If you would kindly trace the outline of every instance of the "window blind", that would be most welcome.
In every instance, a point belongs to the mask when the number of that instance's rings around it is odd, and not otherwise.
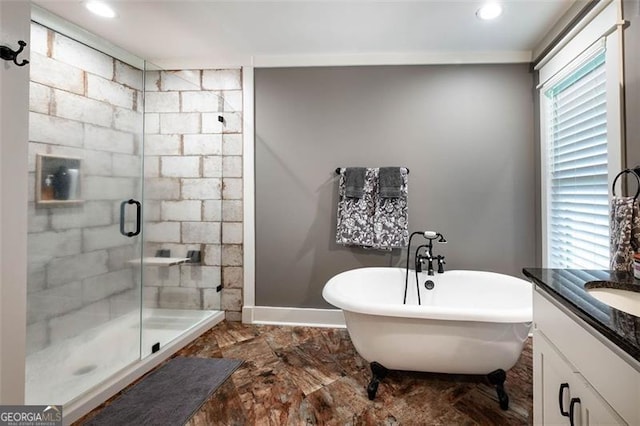
[[[548,171],[547,190],[547,255],[550,268],[609,269],[608,163],[605,54],[603,50],[545,91],[546,107]]]

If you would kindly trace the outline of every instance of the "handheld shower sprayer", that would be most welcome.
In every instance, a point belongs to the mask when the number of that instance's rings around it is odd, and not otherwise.
[[[439,243],[445,244],[448,242],[445,238],[441,233],[433,231],[424,231],[423,234],[424,238],[431,240],[439,239],[436,241]]]

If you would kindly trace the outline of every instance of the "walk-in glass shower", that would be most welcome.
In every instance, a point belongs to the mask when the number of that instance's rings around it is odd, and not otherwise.
[[[220,97],[197,100],[201,87],[199,72],[167,71],[148,65],[141,67],[79,42],[57,30],[32,22],[30,81],[27,338],[26,404],[69,404],[119,372],[140,362],[220,311],[221,184],[207,175],[219,160],[215,118],[200,112],[184,113],[187,102],[210,102],[212,111],[225,103]]]

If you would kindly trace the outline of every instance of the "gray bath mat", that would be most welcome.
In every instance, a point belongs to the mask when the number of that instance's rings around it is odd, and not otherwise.
[[[213,392],[243,363],[239,360],[229,359],[215,359],[184,357],[176,357],[132,387],[84,425],[100,426],[149,425],[184,425]]]

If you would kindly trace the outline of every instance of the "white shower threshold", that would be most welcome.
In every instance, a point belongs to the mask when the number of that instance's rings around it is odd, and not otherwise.
[[[224,311],[197,311],[154,309],[147,309],[143,313],[142,356],[138,340],[136,345],[127,345],[127,333],[139,333],[139,315],[131,314],[110,322],[82,336],[68,340],[67,344],[51,347],[27,357],[27,403],[44,403],[38,399],[45,398],[53,392],[60,400],[65,401],[63,412],[65,426],[72,423],[174,354],[178,350],[212,327],[224,320]],[[46,376],[57,375],[57,378],[48,377],[53,386],[40,389],[43,381],[42,374]],[[160,342],[160,351],[151,354],[151,345],[156,342]],[[84,374],[78,372],[91,367],[94,369]],[[185,328],[176,328],[179,324]],[[52,371],[50,366],[56,366]]]

